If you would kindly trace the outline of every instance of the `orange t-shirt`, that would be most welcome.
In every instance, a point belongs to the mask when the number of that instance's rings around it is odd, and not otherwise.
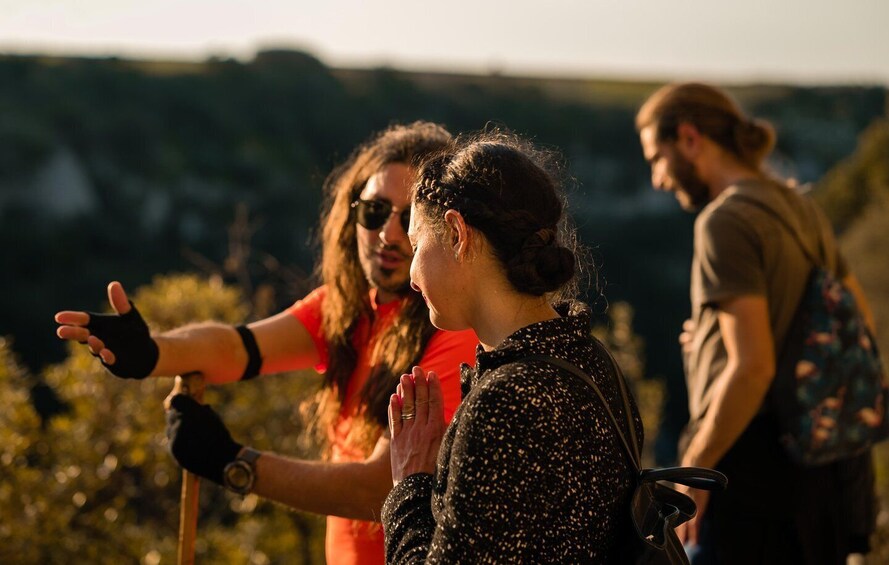
[[[401,304],[400,300],[378,305],[375,300],[376,291],[371,291],[371,304],[375,314],[373,322],[366,318],[361,319],[354,333],[353,341],[358,354],[357,364],[347,387],[345,401],[334,429],[330,431],[331,449],[331,460],[335,462],[362,461],[368,456],[363,449],[349,444],[347,440],[359,398],[359,394],[372,369],[370,356],[376,339],[392,322]],[[430,340],[419,363],[424,370],[437,372],[442,388],[446,423],[450,421],[461,400],[459,365],[464,362],[474,364],[476,346],[479,340],[472,330],[455,332],[437,331]],[[328,515],[326,535],[326,558],[329,565],[364,565],[383,564],[385,560],[383,531],[380,524]],[[326,287],[319,287],[287,310],[306,327],[314,342],[319,355],[318,372],[324,372],[328,362],[328,349],[321,329],[323,304],[326,294]]]

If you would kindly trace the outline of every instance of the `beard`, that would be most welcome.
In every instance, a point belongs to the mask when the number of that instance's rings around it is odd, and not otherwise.
[[[374,256],[375,250],[370,250],[361,254],[359,260],[365,276],[371,288],[388,293],[396,294],[402,296],[411,292],[410,283],[410,261],[408,257],[405,264],[398,268],[387,268],[380,265]],[[395,252],[400,252],[394,247],[386,247],[385,249]]]
[[[676,183],[676,188],[677,192],[683,194],[685,198],[679,198],[681,206],[688,211],[698,211],[711,201],[709,186],[701,179],[692,163],[677,152],[672,166],[668,173]]]
[[[393,269],[387,269],[382,268],[372,271],[369,277],[369,281],[372,287],[387,292],[404,295],[411,291],[409,274],[406,278],[400,273]]]

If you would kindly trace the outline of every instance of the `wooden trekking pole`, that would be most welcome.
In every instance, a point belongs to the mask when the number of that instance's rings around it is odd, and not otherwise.
[[[199,490],[199,477],[183,468],[180,504],[180,517],[178,543],[178,565],[193,565],[195,560],[195,544],[198,512]],[[201,403],[205,386],[201,373],[190,373],[185,375],[175,377],[174,387],[167,399],[166,405],[175,394],[186,394]]]

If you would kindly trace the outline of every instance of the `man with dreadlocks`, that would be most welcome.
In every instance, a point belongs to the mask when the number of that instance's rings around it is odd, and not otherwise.
[[[329,460],[323,462],[298,460],[252,449],[235,442],[215,412],[182,394],[172,398],[167,416],[171,452],[183,468],[242,494],[251,492],[301,510],[328,515],[326,546],[328,564],[368,564],[384,562],[383,533],[376,521],[391,484],[389,441],[382,433],[386,427],[388,401],[402,374],[417,364],[440,375],[448,419],[460,401],[459,363],[473,361],[477,339],[473,332],[441,332],[431,325],[427,306],[420,295],[410,290],[409,270],[412,252],[406,233],[410,215],[410,189],[419,160],[443,149],[452,141],[447,131],[435,124],[418,122],[404,126],[392,126],[359,147],[347,162],[333,172],[326,183],[327,203],[322,232],[321,286],[283,312],[269,318],[238,327],[206,322],[153,336],[119,283],[113,281],[107,289],[114,315],[67,311],[56,314],[59,338],[84,342],[112,373],[125,379],[199,372],[212,384],[251,379],[257,375],[313,367],[326,374],[318,416],[329,441]]]

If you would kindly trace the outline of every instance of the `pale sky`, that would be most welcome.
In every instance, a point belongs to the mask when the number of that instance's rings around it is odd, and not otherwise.
[[[201,60],[211,55],[248,60],[259,47],[286,47],[307,50],[331,66],[363,67],[385,65],[406,69],[485,73],[493,70],[510,75],[636,78],[641,79],[705,79],[735,82],[877,83],[889,86],[889,0],[442,0],[437,2],[397,0],[137,0],[0,0],[0,52],[96,55],[147,58]]]

